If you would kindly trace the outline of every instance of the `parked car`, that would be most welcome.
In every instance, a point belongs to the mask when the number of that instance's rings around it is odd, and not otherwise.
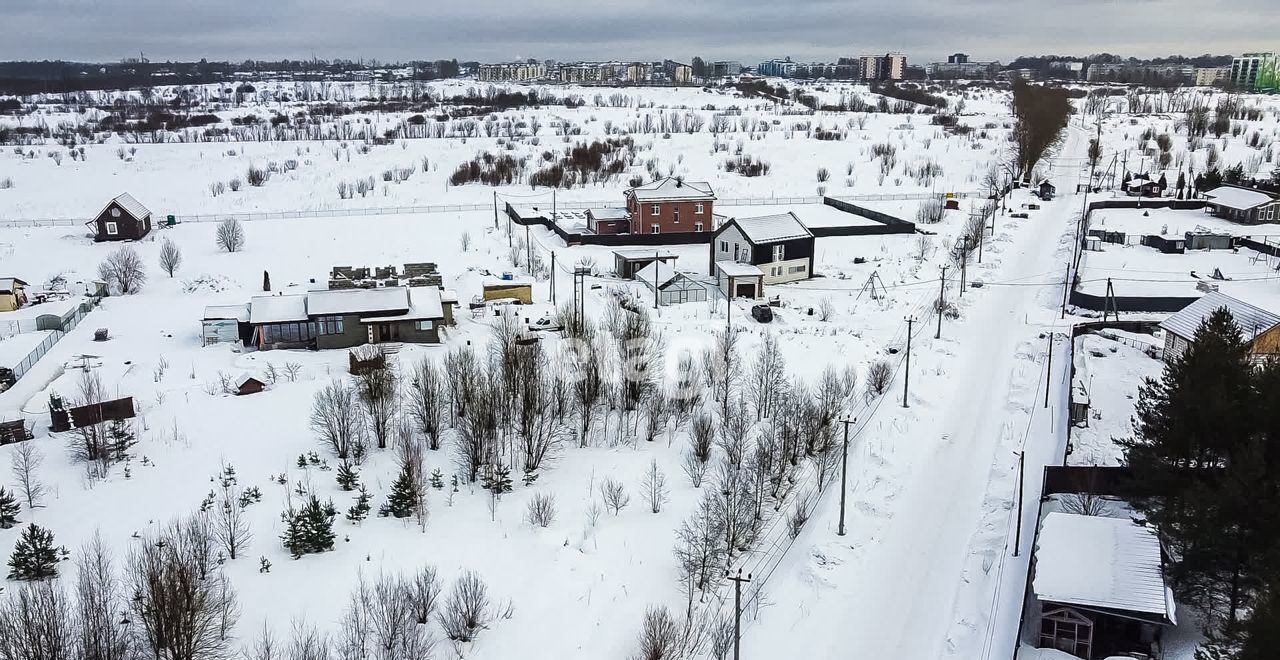
[[[548,314],[528,324],[529,331],[558,331],[563,330],[563,327],[556,318]]]
[[[772,321],[774,317],[772,309],[769,305],[763,304],[756,304],[751,309],[751,316],[757,321],[761,323],[768,323]]]

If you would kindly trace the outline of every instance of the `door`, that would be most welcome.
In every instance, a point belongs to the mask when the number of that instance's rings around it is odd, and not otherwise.
[[[756,298],[756,287],[754,282],[745,283],[735,282],[735,297]]]

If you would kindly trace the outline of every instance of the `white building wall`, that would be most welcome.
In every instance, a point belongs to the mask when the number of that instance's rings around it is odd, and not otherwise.
[[[768,285],[792,282],[806,279],[810,277],[808,257],[799,259],[785,260],[758,265],[764,272],[763,284]]]

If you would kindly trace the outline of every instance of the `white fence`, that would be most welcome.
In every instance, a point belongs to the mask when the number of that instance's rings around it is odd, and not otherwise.
[[[153,222],[160,223],[172,214],[178,222],[217,222],[231,218],[243,221],[353,217],[366,216],[488,211],[494,208],[492,203],[352,208],[267,212],[192,214],[162,212],[153,214]],[[821,204],[825,198],[818,196],[780,197],[761,197],[725,198],[717,199],[716,203],[723,206],[755,206]],[[0,227],[7,228],[85,225],[87,218],[0,218]],[[885,201],[918,200],[936,196],[936,193],[906,193],[898,194],[842,195],[835,199],[857,201]],[[561,202],[556,204],[556,208],[569,210],[621,206],[621,201],[614,199],[609,201]],[[977,195],[971,192],[954,193],[961,198]]]

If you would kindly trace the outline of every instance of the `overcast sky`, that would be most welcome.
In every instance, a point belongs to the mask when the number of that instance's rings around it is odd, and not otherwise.
[[[833,60],[840,56],[902,51],[913,64],[934,61],[958,50],[977,60],[1009,60],[1020,54],[1085,54],[1103,52],[1142,57],[1176,54],[1231,54],[1259,50],[1280,50],[1280,0],[895,0],[882,2],[841,0],[467,0],[460,2],[423,0],[0,0],[0,60],[35,59],[114,61],[144,52],[151,61],[334,58],[394,60],[457,58],[461,60],[500,61],[525,57],[569,59],[734,59],[748,63],[788,55],[798,60]]]

